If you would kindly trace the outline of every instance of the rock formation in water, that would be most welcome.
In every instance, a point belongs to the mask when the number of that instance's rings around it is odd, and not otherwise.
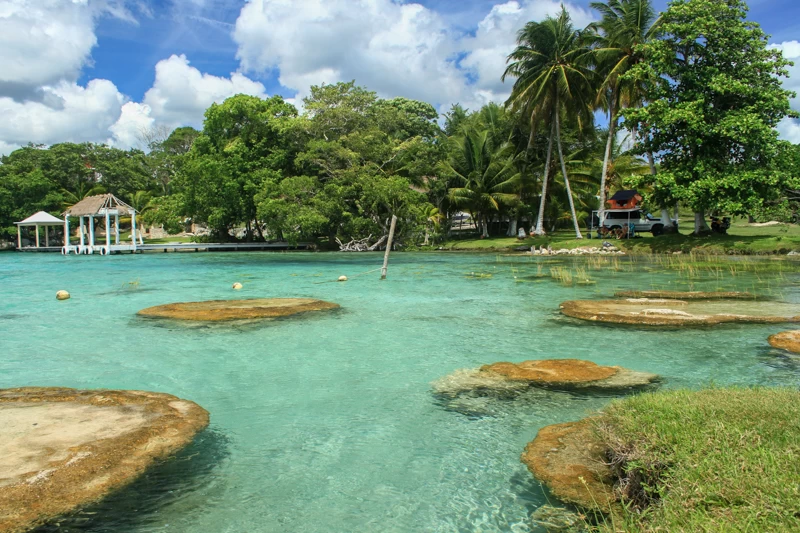
[[[209,414],[196,404],[167,394],[140,391],[80,390],[65,388],[20,388],[0,390],[0,524],[0,533],[22,532],[100,499],[111,491],[127,484],[144,472],[149,466],[189,444],[197,432],[208,426]]]
[[[137,312],[142,317],[212,322],[236,320],[259,319],[270,319],[294,315],[307,312],[328,310],[339,308],[338,304],[307,298],[266,298],[262,299],[230,300],[218,300],[199,302],[174,303],[147,308]]]
[[[768,339],[769,343],[774,347],[792,352],[800,355],[800,330],[793,330],[791,331],[786,331],[772,335]]]
[[[618,366],[601,366],[589,361],[574,359],[553,359],[525,361],[520,363],[500,362],[483,366],[478,369],[461,369],[432,383],[434,392],[448,396],[456,396],[464,392],[481,391],[496,393],[510,393],[519,392],[531,386],[558,390],[599,389],[617,390],[648,385],[658,380],[658,375],[626,369]]]
[[[800,322],[800,306],[779,302],[765,302],[738,300],[734,301],[650,299],[646,298],[636,299],[631,298],[616,300],[575,300],[562,303],[560,309],[564,315],[589,321],[622,324],[656,326],[696,326],[726,323],[785,323]]]
[[[522,454],[521,460],[535,477],[545,484],[556,497],[565,502],[606,513],[611,512],[616,500],[613,490],[613,476],[604,456],[604,448],[596,437],[591,418],[576,422],[551,425],[540,429],[535,439],[528,444]]]
[[[709,300],[734,299],[753,300],[758,298],[754,294],[746,292],[729,291],[725,292],[719,291],[678,291],[656,290],[638,291],[640,290],[629,290],[615,292],[615,297],[628,298],[674,299],[675,300]]]

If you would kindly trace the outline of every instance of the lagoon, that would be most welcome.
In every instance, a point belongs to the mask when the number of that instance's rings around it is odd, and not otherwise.
[[[148,390],[170,393],[196,402],[211,412],[211,425],[188,449],[109,499],[42,531],[131,532],[268,531],[533,532],[528,515],[548,500],[544,490],[519,461],[520,452],[542,426],[581,418],[606,404],[612,397],[537,391],[514,400],[480,399],[464,410],[433,396],[429,383],[455,370],[500,361],[571,357],[661,374],[668,388],[737,384],[800,386],[800,363],[768,345],[766,337],[787,328],[781,325],[739,325],[683,330],[653,330],[585,324],[559,315],[558,303],[569,299],[606,298],[623,289],[746,290],[800,305],[800,275],[795,268],[759,271],[669,269],[663,262],[626,258],[591,268],[590,259],[458,254],[392,254],[388,280],[380,282],[378,272],[356,276],[381,265],[381,254],[248,253],[159,254],[135,256],[89,257],[0,253],[0,388],[34,385]],[[138,318],[137,310],[169,302],[258,297],[311,297],[338,303],[343,308],[331,313],[257,324],[196,326]],[[594,284],[565,286],[548,275],[550,267],[585,268]],[[61,303],[54,298],[56,290],[67,289],[73,297]],[[241,291],[230,290],[236,280],[244,285]],[[334,282],[342,274],[351,281]]]

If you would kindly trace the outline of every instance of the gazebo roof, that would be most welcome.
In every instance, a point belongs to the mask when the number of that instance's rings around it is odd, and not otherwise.
[[[44,211],[40,211],[23,220],[19,222],[15,222],[15,224],[20,225],[62,225],[64,222],[60,219],[55,217]]]
[[[71,216],[87,216],[105,214],[106,210],[116,210],[123,215],[128,215],[135,210],[130,206],[120,200],[112,194],[103,194],[87,197],[72,206],[65,211],[65,214]]]

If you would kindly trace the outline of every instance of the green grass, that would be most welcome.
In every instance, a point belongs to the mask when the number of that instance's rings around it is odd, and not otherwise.
[[[178,236],[169,236],[164,238],[146,239],[144,240],[145,244],[161,244],[184,243],[188,243],[195,242],[194,237]]]
[[[735,222],[725,235],[706,235],[697,237],[691,234],[691,228],[685,224],[680,234],[665,235],[654,237],[648,233],[641,234],[641,238],[617,240],[606,239],[630,254],[643,254],[680,252],[687,253],[693,252],[714,255],[744,255],[785,254],[791,251],[800,251],[800,226],[791,224],[757,227],[741,222]],[[511,237],[493,237],[485,239],[467,239],[451,240],[439,246],[446,250],[477,251],[499,251],[508,252],[517,247],[546,246],[550,245],[553,249],[565,248],[570,249],[582,246],[599,246],[602,241],[598,239],[575,239],[573,230],[560,230],[550,235],[521,240]]]
[[[607,448],[616,475],[624,482],[623,515],[600,525],[600,531],[655,532],[727,532],[732,531],[777,532],[800,531],[800,391],[790,389],[737,388],[733,389],[711,389],[693,392],[684,390],[643,394],[613,402],[604,412],[598,423],[600,437]]]

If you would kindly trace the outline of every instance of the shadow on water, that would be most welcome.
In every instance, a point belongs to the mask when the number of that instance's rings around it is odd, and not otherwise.
[[[111,494],[99,502],[34,529],[30,533],[69,533],[73,532],[112,533],[146,530],[148,525],[155,526],[154,522],[166,519],[164,515],[167,510],[183,507],[181,513],[197,513],[205,507],[208,497],[192,498],[199,491],[213,491],[217,477],[217,468],[230,454],[228,436],[211,428],[199,433],[190,445],[165,461],[150,468],[139,478],[129,485]]]
[[[457,413],[474,420],[490,417],[500,417],[515,413],[526,412],[530,414],[543,413],[553,409],[562,409],[575,403],[592,402],[598,398],[611,399],[622,398],[631,394],[656,390],[664,382],[656,382],[647,385],[620,389],[608,389],[587,387],[575,390],[562,390],[554,388],[536,387],[532,386],[514,390],[501,390],[479,389],[463,391],[453,395],[433,392],[434,404],[446,411]]]

